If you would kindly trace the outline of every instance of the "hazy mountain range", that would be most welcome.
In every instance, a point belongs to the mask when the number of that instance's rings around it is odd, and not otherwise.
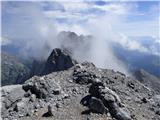
[[[127,70],[133,74],[134,74],[134,72],[140,69],[143,69],[148,72],[158,77],[160,77],[160,56],[156,54],[153,54],[149,52],[141,52],[138,50],[131,50],[123,46],[118,43],[112,43],[112,48],[116,57],[126,65]],[[19,66],[23,66],[20,68],[31,69],[32,63],[35,59],[34,56],[26,58],[21,54],[21,50],[22,49],[17,46],[10,44],[6,45],[2,45],[2,72],[6,75],[2,74],[2,85],[9,84],[14,84],[17,78],[19,73],[21,73],[21,71],[20,70],[19,72]],[[85,35],[78,36],[76,33],[72,32],[61,32],[58,36],[58,38],[61,44],[60,48],[62,48],[68,51],[75,58],[82,62],[82,61],[89,60],[89,58],[87,58],[87,54],[89,54],[90,47],[90,41],[94,38],[91,36],[83,36]],[[136,41],[137,40],[141,41],[141,45],[142,45],[149,50],[150,48],[151,50],[150,46],[153,46],[152,49],[155,48],[154,51],[157,51],[158,54],[159,47],[158,49],[158,44],[155,44],[155,40],[151,39],[151,37],[137,37]],[[6,64],[6,62],[10,63],[14,61],[15,61],[16,64],[14,64],[13,63],[14,69],[18,69],[18,70],[14,70],[16,71],[16,76],[15,74],[13,78],[11,81],[12,76],[8,77],[10,75],[12,75],[7,72],[10,71],[12,71],[9,65]],[[7,73],[8,73],[8,76],[7,77]],[[18,62],[18,66],[17,63],[17,61]]]

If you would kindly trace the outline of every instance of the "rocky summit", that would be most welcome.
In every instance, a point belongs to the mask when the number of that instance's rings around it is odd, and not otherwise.
[[[66,55],[62,50],[58,49],[54,49],[41,71],[43,71],[44,73],[39,76],[35,75],[26,81],[21,85],[13,85],[1,87],[2,111],[2,118],[5,120],[160,120],[160,95],[151,88],[147,87],[141,83],[137,80],[127,76],[121,72],[108,69],[103,69],[97,68],[94,64],[87,62],[80,63],[74,62],[72,58]]]
[[[51,72],[63,70],[65,70],[71,67],[75,64],[76,64],[76,61],[72,59],[72,58],[67,52],[63,51],[60,49],[57,48],[53,50],[51,54],[48,58],[45,64],[45,67],[43,73],[47,74]]]
[[[31,77],[35,75],[43,75],[48,74],[52,72],[66,70],[71,67],[77,63],[77,61],[73,59],[69,53],[65,51],[58,48],[57,48],[53,49],[53,50],[50,55],[46,61],[36,61],[36,59],[33,63],[30,75]]]
[[[66,70],[73,66],[77,63],[77,61],[73,59],[69,52],[65,51],[67,50],[62,50],[58,48],[54,48],[49,57],[45,60],[33,60],[30,71],[25,74],[24,75],[23,71],[19,73],[16,81],[14,84],[21,84],[23,83],[28,79],[34,76],[35,75],[41,76],[44,75],[48,74],[52,72]],[[11,75],[7,75],[11,77],[13,76]],[[3,69],[3,73],[5,72]],[[9,81],[8,79],[10,78],[8,78],[7,81]],[[6,66],[5,66],[3,67],[8,67]],[[17,71],[16,69],[15,71]]]

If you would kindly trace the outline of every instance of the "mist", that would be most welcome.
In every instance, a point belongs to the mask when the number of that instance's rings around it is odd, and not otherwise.
[[[46,60],[49,55],[54,48],[63,48],[64,46],[67,48],[72,49],[74,58],[81,62],[86,61],[93,62],[97,67],[113,69],[122,72],[127,73],[127,70],[125,66],[121,61],[116,58],[111,47],[110,41],[114,38],[115,35],[112,30],[112,25],[116,23],[118,18],[115,16],[109,15],[102,17],[99,19],[91,19],[85,23],[85,27],[77,25],[76,29],[72,29],[75,33],[77,28],[81,28],[81,32],[83,31],[84,34],[88,34],[93,37],[90,39],[82,35],[78,37],[84,41],[76,43],[70,41],[69,43],[66,37],[59,39],[57,37],[59,32],[59,29],[64,30],[63,24],[57,24],[54,20],[48,19],[42,11],[40,7],[39,8],[40,3],[34,4],[31,2],[21,2],[16,4],[16,7],[14,7],[14,4],[9,4],[3,3],[2,8],[2,13],[6,13],[9,14],[5,7],[9,7],[12,11],[11,17],[12,21],[3,28],[11,28],[9,29],[2,29],[2,33],[6,38],[10,40],[12,45],[20,46],[19,52],[21,56],[27,59],[31,57],[37,60]],[[2,28],[3,24],[4,19],[2,19]],[[24,15],[21,17],[22,13]],[[16,28],[16,31],[13,29]],[[8,33],[8,35],[5,34]]]
[[[3,42],[7,41],[7,43],[20,47],[19,52],[21,56],[27,59],[29,58],[33,58],[37,60],[46,60],[49,55],[54,48],[67,48],[72,49],[72,54],[74,58],[80,62],[86,61],[93,62],[97,67],[104,68],[113,69],[116,71],[120,71],[124,73],[128,74],[127,66],[115,56],[112,46],[113,43],[117,43],[128,49],[133,50],[138,50],[144,52],[149,52],[138,43],[134,41],[127,39],[126,35],[117,30],[118,26],[124,25],[125,21],[124,20],[128,15],[129,7],[124,4],[112,4],[102,8],[105,9],[109,12],[107,14],[100,16],[96,16],[92,15],[84,16],[88,19],[82,25],[81,22],[75,22],[75,19],[79,19],[82,17],[73,16],[69,16],[74,10],[77,7],[73,6],[72,11],[66,12],[61,15],[61,12],[57,12],[57,16],[55,11],[49,11],[46,15],[46,11],[42,9],[43,4],[40,2],[17,2],[13,3],[3,2],[2,5],[2,37],[5,38]],[[57,37],[61,31],[70,31],[74,32],[78,35],[75,41],[78,39],[76,43],[69,38],[64,36],[60,38]],[[57,17],[58,15],[63,18],[67,17],[71,17],[66,23],[62,22],[57,22]],[[8,15],[8,18],[3,16]],[[79,38],[81,40],[79,43]],[[81,9],[81,7],[78,8]]]
[[[48,58],[49,53],[53,48],[58,47],[58,41],[56,41],[57,31],[53,21],[50,20],[45,17],[42,11],[40,5],[42,4],[39,2],[36,3],[32,2],[3,2],[2,5],[2,32],[3,37],[7,39],[11,45],[18,46],[19,50],[19,54],[26,59],[29,58],[40,59],[44,60],[47,56]],[[6,13],[10,17],[3,17]],[[5,24],[7,20],[9,20],[8,24]],[[10,20],[7,19],[12,19]]]
[[[90,31],[95,37],[91,44],[92,47],[90,52],[91,54],[91,61],[97,65],[98,66],[102,68],[107,68],[112,69],[123,72],[124,73],[128,74],[128,72],[127,68],[124,63],[117,58],[116,57],[114,54],[112,47],[112,41],[114,41],[116,36],[117,36],[116,32],[114,32],[112,28],[120,21],[121,17],[120,17],[115,14],[111,14],[103,16],[98,19],[93,19],[89,21],[88,22],[88,27]]]

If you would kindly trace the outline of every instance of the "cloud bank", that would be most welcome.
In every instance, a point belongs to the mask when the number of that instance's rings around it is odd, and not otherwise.
[[[90,61],[94,63],[99,67],[113,69],[127,73],[126,67],[123,62],[117,59],[114,54],[112,48],[112,43],[117,43],[125,48],[129,50],[135,50],[141,52],[149,52],[149,49],[144,46],[139,42],[135,40],[128,37],[129,36],[150,35],[158,37],[158,28],[156,27],[157,23],[157,14],[152,14],[152,17],[146,18],[146,14],[151,13],[157,13],[156,4],[152,4],[150,9],[149,7],[147,13],[143,11],[138,11],[139,7],[137,3],[119,2],[95,2],[83,1],[75,2],[55,1],[53,2],[2,2],[2,33],[3,37],[12,42],[9,43],[21,47],[20,52],[23,56],[28,57],[33,57],[37,59],[45,59],[49,54],[53,48],[62,46],[64,43],[59,41],[56,36],[59,32],[64,30],[76,32],[79,35],[83,34],[86,35],[93,35],[93,38],[88,47],[88,51],[82,50],[83,49],[76,50],[75,55],[78,59]],[[145,23],[144,20],[134,21],[134,17],[139,19],[145,17]],[[145,29],[149,27],[151,29]],[[155,7],[153,10],[151,8]]]

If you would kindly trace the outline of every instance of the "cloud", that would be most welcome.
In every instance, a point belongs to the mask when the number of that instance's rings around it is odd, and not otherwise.
[[[121,15],[123,14],[127,14],[129,10],[126,10],[130,7],[126,6],[126,4],[120,3],[115,3],[117,4],[113,3],[109,3],[111,4],[102,5],[104,6],[95,5],[95,9],[96,8],[103,10],[107,12],[109,12]]]
[[[19,46],[21,48],[20,53],[24,56],[29,57],[27,56],[38,58],[42,58],[42,57],[46,58],[48,56],[48,52],[53,47],[59,43],[56,43],[55,37],[57,33],[56,27],[54,26],[54,22],[47,19],[43,15],[43,13],[39,3],[25,2],[3,2],[2,5],[2,34],[3,36],[7,36],[8,39],[12,41],[13,45]]]
[[[149,50],[140,44],[138,41],[131,39],[125,35],[124,34],[120,34],[119,37],[119,38],[116,42],[120,44],[122,46],[124,47],[122,48],[125,48],[129,50],[143,52],[149,52]]]
[[[12,43],[12,41],[11,41],[5,37],[1,37],[0,39],[1,41],[0,40],[1,45],[7,45]]]
[[[92,34],[88,32],[90,31],[85,30],[84,27],[81,26],[76,24],[71,25],[63,24],[62,22],[60,26],[58,23],[57,28],[58,33],[59,32],[64,31],[74,31],[76,34],[81,35],[89,35]]]
[[[81,59],[85,58],[86,60],[94,62],[98,67],[109,68],[121,71],[127,73],[126,66],[120,61],[116,58],[111,47],[113,42],[117,43],[121,45],[129,50],[135,50],[143,52],[147,52],[148,48],[144,47],[137,41],[133,40],[126,36],[142,36],[147,35],[154,36],[158,36],[158,26],[157,28],[158,21],[156,18],[147,20],[143,19],[142,17],[146,16],[146,13],[141,14],[138,9],[139,3],[117,2],[110,2],[99,5],[94,2],[88,1],[69,2],[61,1],[55,1],[53,2],[2,2],[2,35],[8,39],[12,41],[12,43],[21,46],[21,54],[28,56],[33,56],[39,59],[46,58],[51,50],[56,47],[60,47],[63,43],[59,42],[56,38],[58,32],[62,30],[73,31],[79,34],[90,34],[94,36],[94,38],[89,46],[91,50],[85,51],[83,50],[76,53],[78,55],[82,55]],[[133,16],[137,18],[138,20],[133,21]]]
[[[99,17],[99,19],[91,19],[87,22],[86,27],[90,33],[94,36],[94,38],[91,44],[91,48],[90,52],[91,56],[90,55],[90,60],[98,66],[104,68],[108,68],[123,72],[127,74],[127,68],[124,63],[116,58],[111,47],[111,41],[115,40],[115,36],[117,36],[116,32],[114,32],[113,28],[118,22],[121,18],[119,18],[119,15],[112,13],[114,14],[108,14],[104,16]],[[118,40],[117,38],[116,40]]]
[[[81,9],[85,10],[89,8],[87,7],[90,7],[87,3],[82,1],[74,2],[75,1],[70,2],[66,1],[67,2],[63,1],[59,1],[58,4],[59,2],[62,6],[63,4],[63,6],[65,10],[65,11],[72,12],[79,12],[83,10]]]

